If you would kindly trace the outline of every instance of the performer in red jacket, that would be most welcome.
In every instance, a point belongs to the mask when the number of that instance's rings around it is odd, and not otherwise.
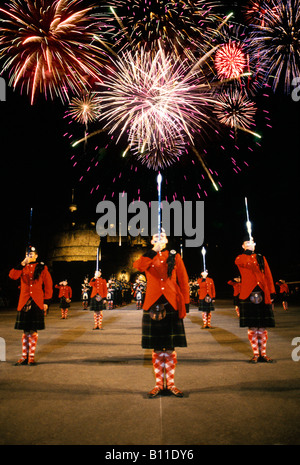
[[[106,307],[107,287],[107,283],[105,279],[101,278],[101,270],[95,272],[94,278],[90,281],[89,285],[90,285],[92,289],[91,294],[91,301],[90,310],[94,312],[94,330],[102,329],[103,311]]]
[[[35,365],[34,359],[38,336],[38,330],[43,330],[45,327],[44,320],[53,292],[53,284],[52,279],[47,267],[42,262],[38,263],[37,260],[38,255],[35,247],[29,247],[28,253],[20,265],[12,269],[9,273],[10,278],[16,280],[20,279],[21,285],[20,295],[17,309],[18,311],[15,325],[15,329],[23,330],[22,341],[22,357],[15,365]]]
[[[70,304],[72,296],[72,290],[70,286],[68,284],[67,280],[65,280],[56,285],[55,284],[55,288],[59,289],[59,292],[58,297],[60,300],[61,315],[61,319],[67,319],[68,311]]]
[[[151,243],[154,247],[132,264],[136,269],[146,274],[147,285],[145,299],[143,305],[142,334],[142,348],[153,349],[152,358],[156,381],[156,386],[147,394],[150,398],[155,397],[164,390],[164,374],[166,378],[166,387],[169,392],[178,397],[182,397],[183,393],[175,386],[174,380],[177,358],[175,347],[187,347],[183,320],[189,307],[189,282],[187,273],[181,256],[173,250],[169,251],[165,249],[168,240],[165,233],[161,232],[160,237],[157,233],[152,238]]]
[[[203,324],[202,328],[211,328],[211,311],[215,311],[214,304],[214,300],[216,295],[214,282],[212,278],[209,279],[207,269],[201,273],[201,278],[198,279],[197,282],[199,286],[198,294],[199,296],[199,306],[198,310],[203,312],[202,313]]]
[[[271,272],[265,256],[255,253],[255,242],[252,240],[245,239],[242,245],[243,253],[236,258],[235,263],[238,267],[241,275],[240,306],[240,327],[248,327],[248,336],[253,352],[253,358],[249,361],[256,364],[258,361],[273,362],[266,354],[266,347],[268,336],[267,327],[275,327],[275,321],[272,306],[273,295],[275,294],[275,289]]]
[[[287,311],[288,309],[288,303],[289,289],[288,284],[282,279],[275,283],[279,286],[279,288],[280,300],[282,304],[284,310]]]
[[[233,303],[235,307],[236,312],[238,317],[240,316],[239,309],[239,297],[241,285],[241,280],[240,276],[237,277],[233,279],[235,280],[229,280],[228,283],[230,285],[233,287]]]

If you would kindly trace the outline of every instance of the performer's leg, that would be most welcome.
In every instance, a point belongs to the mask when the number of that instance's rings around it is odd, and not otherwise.
[[[206,328],[207,326],[207,312],[202,312],[202,313],[203,326],[201,327]]]
[[[64,311],[64,318],[67,319],[68,313],[68,308],[65,308]]]
[[[98,326],[101,330],[102,328],[103,313],[104,312],[100,311],[98,317]]]
[[[261,360],[265,362],[271,363],[273,360],[266,355],[266,348],[268,337],[268,333],[266,329],[264,328],[259,328],[258,330],[259,346],[260,350]]]
[[[207,315],[207,327],[210,328],[211,326],[211,312],[208,312]]]
[[[25,332],[24,332],[22,336],[22,357],[16,363],[16,365],[23,365],[28,364],[28,358],[29,340],[29,333]]]
[[[249,328],[248,331],[248,338],[250,342],[253,353],[253,357],[250,361],[250,362],[255,363],[257,363],[260,353],[259,354],[258,336],[257,332],[257,328]]]
[[[64,316],[64,310],[65,309],[61,308],[61,319],[62,319],[66,318]]]
[[[183,393],[176,387],[174,381],[175,373],[175,369],[177,362],[177,355],[175,351],[166,351],[165,356],[165,365],[166,379],[167,389],[174,395],[178,397],[182,397]]]
[[[32,331],[30,332],[29,341],[29,353],[28,362],[30,365],[34,365],[35,363],[34,359],[35,355],[35,352],[38,338],[38,334],[36,331]]]
[[[92,329],[98,329],[98,313],[100,313],[95,311],[94,314],[94,328]]]
[[[155,376],[155,380],[156,382],[155,386],[147,395],[151,398],[155,397],[163,390],[164,386],[164,379],[165,357],[165,352],[162,350],[154,350],[152,353],[152,362]]]

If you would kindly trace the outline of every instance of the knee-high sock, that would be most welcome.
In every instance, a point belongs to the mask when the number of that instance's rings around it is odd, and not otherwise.
[[[164,385],[164,379],[165,359],[165,352],[163,351],[153,351],[152,354],[152,362],[155,376],[156,386],[160,388],[161,389],[163,389]]]
[[[207,313],[207,326],[210,326],[211,320],[211,312]]]
[[[248,331],[248,338],[250,342],[251,346],[254,356],[259,356],[259,351],[258,338],[257,329],[255,328],[249,328]]]
[[[203,325],[206,326],[207,324],[207,314],[208,316],[207,312],[202,312]]]
[[[165,362],[166,382],[168,388],[169,388],[175,385],[174,381],[175,373],[175,369],[177,362],[177,355],[175,351],[171,352],[173,353],[166,352],[165,355]]]
[[[259,328],[257,332],[258,332],[258,342],[261,356],[266,356],[266,348],[268,337],[268,333],[266,329],[264,328]]]
[[[98,319],[98,327],[101,328],[102,328],[103,313],[101,312],[99,312]]]
[[[20,360],[26,360],[28,358],[29,342],[29,335],[27,333],[23,333],[22,338],[22,359]]]
[[[94,312],[94,327],[97,328],[98,326],[98,312]]]
[[[38,333],[36,332],[32,334],[30,334],[29,339],[29,360],[28,358],[29,363],[35,362],[34,361],[35,353],[38,337]]]

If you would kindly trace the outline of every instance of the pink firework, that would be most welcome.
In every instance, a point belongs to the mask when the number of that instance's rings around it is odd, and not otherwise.
[[[229,41],[228,43],[221,46],[216,53],[215,58],[215,65],[218,75],[219,79],[238,79],[243,72],[247,64],[247,60],[242,48],[242,45],[236,42]]]

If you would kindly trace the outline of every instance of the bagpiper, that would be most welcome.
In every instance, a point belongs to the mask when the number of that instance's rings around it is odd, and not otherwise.
[[[23,330],[22,341],[22,356],[16,363],[16,365],[35,365],[35,354],[38,337],[38,331],[45,329],[44,317],[46,314],[53,295],[53,281],[46,265],[42,262],[37,261],[38,254],[35,247],[30,246],[24,260],[17,266],[9,271],[9,277],[14,280],[20,279],[21,286],[16,318],[15,329],[19,330]]]
[[[183,394],[175,385],[174,379],[177,360],[176,347],[187,347],[183,320],[189,307],[189,281],[185,266],[179,253],[173,250],[169,251],[165,248],[168,241],[165,232],[153,236],[151,241],[152,249],[147,252],[133,263],[134,268],[146,274],[147,286],[143,308],[142,331],[142,348],[152,349],[152,362],[154,370],[156,383],[154,387],[148,394],[149,398],[153,398],[165,391],[181,398]],[[166,386],[163,385],[166,380]]]
[[[90,293],[91,287],[90,289],[88,277],[86,277],[85,276],[84,281],[81,285],[81,297],[84,311],[85,310],[87,309],[89,304]]]

